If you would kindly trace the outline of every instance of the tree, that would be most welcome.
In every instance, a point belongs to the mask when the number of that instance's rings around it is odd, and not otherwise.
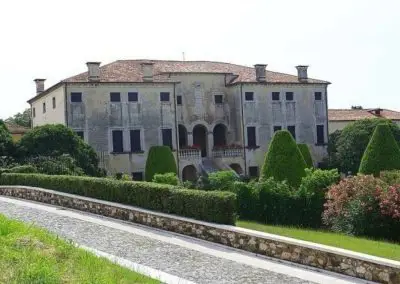
[[[336,169],[340,168],[340,164],[337,157],[337,141],[340,136],[342,132],[342,130],[337,130],[330,134],[329,134],[327,150],[329,156],[325,159],[325,163],[326,161],[328,165],[328,168],[332,168],[330,169],[336,168]]]
[[[296,188],[300,185],[301,180],[305,175],[306,162],[305,161],[291,134],[286,130],[280,130],[275,133],[269,146],[269,147],[262,170],[261,179],[268,179],[270,176],[279,181],[287,180],[288,184]]]
[[[53,157],[58,157],[64,154],[69,154],[72,158],[76,160],[76,165],[81,168],[88,175],[95,176],[100,175],[100,171],[98,168],[98,158],[95,151],[69,128],[60,124],[48,124],[46,125],[36,127],[24,135],[18,143],[17,145],[18,151],[18,157],[20,160],[32,157],[44,156]]]
[[[145,181],[152,181],[155,174],[173,173],[177,174],[177,168],[176,164],[175,159],[169,146],[152,146],[149,150],[148,156],[146,161],[145,172]]]
[[[21,126],[29,128],[31,127],[31,110],[30,108],[26,108],[21,114],[20,112],[11,117],[7,118],[6,121],[7,122]]]
[[[299,144],[297,145],[306,163],[308,169],[309,168],[313,168],[313,162],[309,148],[307,144]]]
[[[400,149],[392,133],[388,124],[379,124],[376,128],[366,149],[362,158],[360,165],[359,172],[365,174],[372,174],[377,177],[381,171],[386,170],[395,170],[400,169]]]
[[[12,137],[3,120],[0,120],[0,156],[10,156],[14,154],[13,151],[14,146],[13,142]]]
[[[382,118],[375,118],[371,119],[365,119],[357,121],[347,125],[342,131],[337,139],[336,146],[336,152],[335,157],[340,171],[346,173],[350,171],[355,175],[358,171],[361,159],[376,126],[381,123],[385,123],[389,125],[389,127],[398,143],[400,142],[400,128],[389,120]]]

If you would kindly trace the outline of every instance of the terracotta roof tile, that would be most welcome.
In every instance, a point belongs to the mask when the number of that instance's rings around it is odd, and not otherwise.
[[[7,128],[10,132],[12,134],[21,134],[25,133],[31,129],[18,125],[9,122],[5,122],[5,124]]]
[[[400,120],[400,112],[395,111],[386,109],[379,109],[381,113],[377,114],[376,109],[328,109],[328,115],[329,121],[351,121],[369,118],[375,118],[379,117],[386,118],[392,120]]]

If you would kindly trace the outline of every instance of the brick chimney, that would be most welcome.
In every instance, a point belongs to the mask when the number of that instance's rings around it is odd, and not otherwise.
[[[86,64],[88,68],[88,80],[91,81],[99,81],[100,79],[100,66],[101,62],[87,62]]]
[[[298,74],[298,80],[301,81],[306,81],[308,80],[308,76],[307,72],[308,66],[306,65],[300,65],[296,66],[296,67]]]
[[[148,62],[145,62],[141,63],[141,64],[143,76],[142,77],[143,81],[145,81],[149,82],[153,81],[153,69],[154,63]]]
[[[256,73],[256,80],[259,82],[265,82],[266,80],[266,68],[267,64],[257,64],[255,65],[254,65]]]
[[[43,92],[45,88],[44,83],[46,79],[42,79],[36,78],[38,79],[34,79],[34,81],[36,85],[36,93],[39,94]]]

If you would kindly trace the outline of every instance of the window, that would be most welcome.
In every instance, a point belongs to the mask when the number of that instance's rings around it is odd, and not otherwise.
[[[43,110],[43,113],[46,113],[46,103],[44,102],[42,106]]]
[[[182,105],[182,97],[183,96],[179,95],[177,97],[177,105]]]
[[[113,148],[113,152],[118,153],[122,153],[123,151],[123,131],[121,130],[113,130],[112,132]]]
[[[162,142],[164,146],[168,146],[172,149],[173,149],[172,144],[172,129],[162,129]]]
[[[253,101],[254,99],[254,93],[252,92],[245,92],[245,101]]]
[[[293,92],[286,92],[286,101],[293,101],[293,96],[294,98],[293,93]]]
[[[163,102],[169,102],[170,100],[170,93],[168,92],[161,92],[160,95],[160,101]]]
[[[250,147],[256,147],[256,128],[252,126],[251,127],[247,127],[247,146]]]
[[[33,117],[36,117],[36,111],[34,107],[32,110]]]
[[[287,129],[291,134],[296,141],[296,135],[295,126],[293,125],[289,126],[287,126]]]
[[[71,102],[82,102],[82,93],[71,93]]]
[[[325,143],[324,138],[324,125],[318,125],[316,126],[317,134],[317,144],[323,144]]]
[[[258,175],[258,167],[256,166],[250,166],[249,169],[249,176],[252,177],[258,177],[259,173]]]
[[[272,92],[272,100],[277,101],[281,100],[280,99],[280,93],[278,92]]]
[[[143,172],[133,172],[132,175],[132,179],[135,181],[143,181]]]
[[[141,131],[139,130],[131,130],[130,133],[130,140],[131,152],[138,152],[142,151],[141,144]]]
[[[221,95],[216,95],[214,96],[215,104],[223,104],[223,96]]]
[[[111,94],[110,92],[110,101],[113,102],[120,102],[121,100],[120,93],[116,92],[112,92]]]
[[[283,128],[280,126],[274,126],[273,128],[274,132],[281,130]]]
[[[56,99],[54,96],[52,99],[52,106],[54,110],[56,107]]]
[[[315,94],[315,100],[322,100],[322,93],[320,92],[315,92],[314,96]]]
[[[138,93],[136,92],[129,92],[128,95],[128,101],[131,102],[138,102]]]
[[[84,132],[82,131],[76,131],[76,134],[82,139],[84,139]]]

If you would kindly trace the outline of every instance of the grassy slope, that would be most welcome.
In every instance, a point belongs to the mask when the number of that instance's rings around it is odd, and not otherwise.
[[[42,284],[64,283],[160,283],[158,281],[150,279],[113,263],[104,258],[99,258],[92,254],[82,249],[77,248],[72,244],[60,239],[44,230],[30,226],[20,222],[9,219],[0,214],[0,283],[16,283],[20,284],[29,283],[44,283]]]
[[[285,227],[273,226],[246,221],[237,221],[236,226],[259,231],[298,239],[322,244],[341,248],[376,256],[400,261],[400,244],[397,244],[380,241],[376,241],[367,239],[349,236],[330,232],[318,231]]]

